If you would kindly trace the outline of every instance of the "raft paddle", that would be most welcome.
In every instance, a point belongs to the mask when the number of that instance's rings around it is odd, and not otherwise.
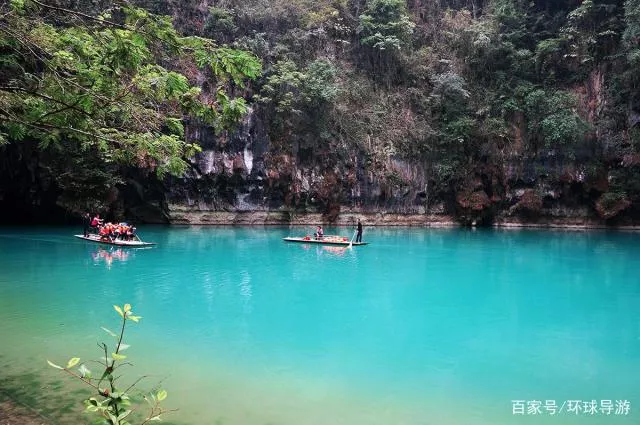
[[[355,230],[350,242],[348,246],[348,248],[351,248],[353,243],[353,239],[355,238],[357,230]]]

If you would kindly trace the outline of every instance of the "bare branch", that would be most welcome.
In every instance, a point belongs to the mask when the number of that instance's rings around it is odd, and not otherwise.
[[[88,385],[99,391],[99,387],[90,382],[86,379],[75,373],[66,368],[64,368],[63,371],[64,371],[68,374],[78,379]]]
[[[64,109],[46,114],[39,118],[40,120],[48,115],[70,109],[74,110],[90,118],[93,118],[93,116],[87,112],[81,109],[76,107],[80,100],[79,100],[74,104],[69,104],[58,99],[49,96],[42,93],[31,91],[20,87],[12,86],[0,86],[0,90],[12,92],[22,92],[34,96],[39,97],[52,102],[59,104],[65,107]]]
[[[145,375],[139,378],[127,388],[124,392],[125,393],[126,393],[138,384],[138,383],[149,376]]]
[[[31,0],[36,4],[42,7],[49,9],[54,10],[75,16],[81,17],[104,25],[105,24],[122,29],[133,30],[137,30],[128,26],[104,19],[100,19],[90,15],[85,14],[81,12],[76,11],[64,8],[46,4],[36,0]]]

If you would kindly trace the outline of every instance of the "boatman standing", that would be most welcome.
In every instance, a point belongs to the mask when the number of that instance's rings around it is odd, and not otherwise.
[[[356,243],[362,242],[362,237],[363,227],[361,222],[359,218],[358,220],[357,227]]]
[[[83,224],[84,228],[84,237],[88,237],[90,228],[91,226],[91,217],[89,212],[86,212],[82,217]]]

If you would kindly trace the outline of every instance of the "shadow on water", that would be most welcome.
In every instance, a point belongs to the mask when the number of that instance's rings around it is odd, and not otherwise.
[[[9,414],[7,425],[13,423],[10,419],[15,419],[19,424],[23,415],[36,418],[38,424],[55,425],[64,425],[91,424],[95,422],[96,416],[84,413],[83,400],[91,395],[89,391],[73,382],[68,382],[64,379],[49,379],[34,372],[12,372],[12,373],[0,375],[0,405],[6,401],[18,407],[10,412],[0,412],[0,417],[4,418],[1,413]],[[179,411],[164,415],[162,421],[163,425],[190,425],[169,416],[179,416]],[[216,425],[239,425],[218,417],[210,423]],[[141,417],[132,423],[141,423],[145,420]],[[263,425],[279,425],[271,422]],[[0,369],[7,370],[0,364]]]
[[[64,391],[64,383],[61,379],[47,380],[33,372],[7,374],[0,377],[0,401],[9,401],[22,407],[52,425],[60,424],[85,423],[87,419],[82,417],[82,404],[79,400],[82,396],[76,391],[68,392]]]

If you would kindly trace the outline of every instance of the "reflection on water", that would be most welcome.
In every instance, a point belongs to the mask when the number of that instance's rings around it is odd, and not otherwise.
[[[323,246],[322,249],[330,254],[341,256],[345,254],[347,249],[349,249],[348,247],[338,246]]]
[[[133,254],[132,251],[120,248],[105,248],[100,247],[96,250],[90,253],[94,263],[103,263],[109,268],[111,267],[114,261],[120,262],[124,262],[128,261]]]

